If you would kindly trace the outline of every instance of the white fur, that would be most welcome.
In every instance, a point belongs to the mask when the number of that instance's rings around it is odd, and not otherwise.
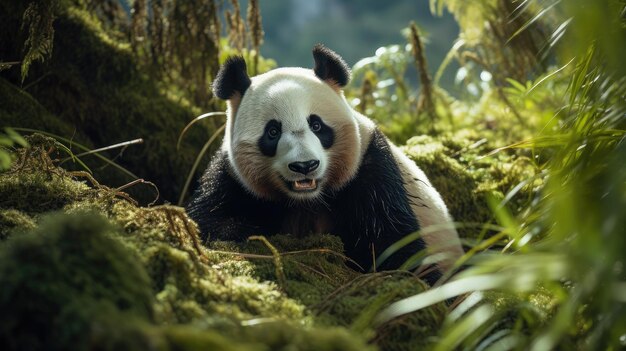
[[[441,196],[431,184],[422,170],[398,148],[390,142],[392,151],[401,172],[412,210],[417,218],[424,242],[431,252],[443,253],[437,263],[442,271],[446,271],[464,253],[456,230],[453,225],[446,206]]]
[[[288,181],[302,180],[304,176],[289,169],[287,165],[292,162],[315,159],[320,161],[318,168],[306,177],[322,179],[317,191],[309,193],[288,193],[290,197],[302,199],[318,197],[323,187],[326,173],[333,150],[324,150],[319,140],[309,128],[307,117],[313,114],[319,115],[328,126],[336,130],[339,126],[338,122],[345,124],[346,116],[352,116],[351,110],[344,97],[316,77],[311,70],[300,68],[280,68],[251,78],[251,84],[236,110],[236,116],[232,115],[235,109],[230,107],[223,146],[228,152],[231,162],[239,179],[254,192],[255,187],[241,172],[242,165],[235,160],[233,151],[238,144],[245,143],[256,144],[263,134],[266,123],[273,119],[282,122],[282,135],[278,143],[277,154],[272,159],[272,169]],[[358,138],[357,123],[354,119],[350,124]],[[354,152],[361,153],[360,144],[355,147]],[[350,172],[355,173],[358,166],[356,163]]]

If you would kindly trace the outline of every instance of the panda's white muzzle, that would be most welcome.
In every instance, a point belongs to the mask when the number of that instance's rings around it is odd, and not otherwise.
[[[299,161],[293,162],[288,164],[288,168],[292,171],[304,175],[305,177],[310,173],[314,171],[319,167],[320,161],[313,159],[314,160],[303,161]],[[307,191],[316,190],[317,186],[317,181],[314,179],[304,178],[306,179],[298,180],[294,181],[291,187],[293,191]]]
[[[307,197],[312,197],[316,196],[322,179],[325,173],[326,167],[326,157],[322,147],[318,139],[309,130],[302,133],[294,133],[290,135],[283,135],[279,143],[277,152],[278,170],[281,177],[285,182],[291,194],[297,194],[296,198]]]

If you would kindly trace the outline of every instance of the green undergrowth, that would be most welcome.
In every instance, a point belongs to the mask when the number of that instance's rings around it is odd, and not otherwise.
[[[299,238],[281,235],[245,243],[216,242],[207,247],[200,241],[196,227],[181,208],[173,206],[140,207],[126,194],[100,184],[85,172],[71,172],[55,166],[50,138],[29,138],[30,147],[17,150],[13,168],[0,174],[0,286],[0,309],[11,322],[0,325],[0,344],[7,345],[6,350],[22,349],[43,350],[77,349],[238,350],[406,350],[428,344],[442,323],[447,308],[440,304],[380,325],[374,325],[374,318],[380,310],[396,300],[424,291],[425,284],[409,272],[358,273],[346,266],[341,240],[331,234]]]

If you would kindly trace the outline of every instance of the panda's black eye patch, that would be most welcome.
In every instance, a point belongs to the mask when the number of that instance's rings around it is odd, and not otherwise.
[[[318,115],[312,114],[308,120],[309,126],[312,132],[317,136],[321,143],[324,148],[329,148],[333,145],[334,141],[334,130],[324,123],[322,119]]]
[[[259,148],[263,155],[270,156],[270,157],[275,156],[278,142],[282,133],[282,124],[275,120],[269,120],[266,125],[263,134],[258,142]]]

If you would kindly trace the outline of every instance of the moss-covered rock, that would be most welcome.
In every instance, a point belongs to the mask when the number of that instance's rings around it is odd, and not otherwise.
[[[510,152],[504,151],[493,154],[494,146],[476,133],[465,130],[437,137],[421,136],[411,138],[403,149],[426,174],[433,185],[441,194],[454,220],[466,224],[465,228],[459,229],[459,234],[466,238],[476,238],[483,233],[479,225],[493,221],[493,213],[489,206],[487,198],[492,195],[496,198],[502,199],[515,189],[507,204],[507,208],[517,214],[532,199],[532,195],[539,185],[540,180],[535,177],[538,171],[528,157]]]
[[[28,215],[23,212],[13,209],[0,209],[0,241],[8,238],[12,233],[12,231],[17,230],[23,231],[33,229],[36,227],[34,220]]]
[[[99,315],[108,315],[112,312],[151,321],[154,314],[148,275],[136,257],[110,236],[113,229],[104,218],[91,215],[50,216],[30,233],[11,238],[3,244],[0,253],[0,307],[4,315],[0,335],[10,350],[25,349],[35,350],[54,349],[72,349],[74,345],[89,344],[92,331],[97,329]]]

